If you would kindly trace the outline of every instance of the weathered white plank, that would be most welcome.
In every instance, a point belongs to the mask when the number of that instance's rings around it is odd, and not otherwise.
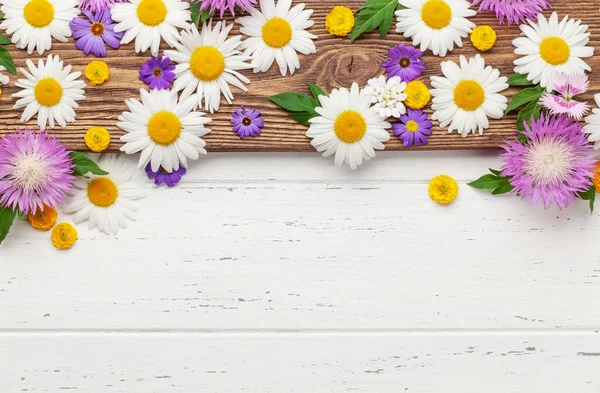
[[[0,389],[4,392],[59,392],[63,391],[121,393],[277,392],[302,393],[348,392],[383,393],[411,392],[468,393],[544,392],[551,393],[597,393],[600,386],[600,338],[597,333],[566,333],[562,334],[475,334],[259,334],[69,334],[1,335],[0,340]]]

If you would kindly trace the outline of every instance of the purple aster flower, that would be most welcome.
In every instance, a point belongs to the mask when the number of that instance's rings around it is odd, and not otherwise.
[[[86,55],[92,54],[97,57],[107,57],[106,43],[114,49],[120,48],[120,41],[123,36],[123,32],[115,32],[114,28],[116,25],[112,18],[109,10],[105,10],[97,14],[93,14],[87,10],[82,13],[90,20],[87,20],[77,17],[70,22],[70,27],[76,40],[76,47]]]
[[[235,7],[239,7],[246,12],[255,6],[258,0],[192,0],[192,2],[201,4],[200,10],[208,10],[212,15],[217,9],[220,13],[220,18],[223,18],[225,12],[228,8],[233,16],[235,16]]]
[[[421,110],[414,110],[409,108],[407,113],[400,116],[400,123],[396,123],[392,124],[394,134],[403,142],[405,147],[417,146],[427,144],[427,137],[432,135],[431,128],[433,124],[427,117],[427,114]]]
[[[121,3],[127,0],[79,0],[79,8],[83,11],[90,11],[96,13],[106,10],[110,9],[115,3]]]
[[[146,172],[149,179],[154,180],[156,185],[160,185],[164,183],[169,187],[173,187],[179,183],[182,178],[187,172],[186,168],[181,165],[180,164],[179,169],[172,172],[168,172],[161,167],[158,171],[152,171],[151,164],[148,164],[145,169]]]
[[[479,11],[492,11],[496,13],[496,16],[501,24],[506,18],[507,24],[524,22],[528,19],[535,19],[539,13],[550,6],[550,0],[473,0],[471,4],[475,5],[480,4]]]
[[[425,68],[424,62],[420,58],[423,54],[423,52],[411,46],[406,46],[401,44],[391,48],[388,52],[388,56],[391,60],[384,61],[381,65],[385,68],[389,78],[397,76],[404,82],[409,82],[421,76]]]
[[[253,137],[260,134],[261,130],[264,126],[264,119],[260,118],[261,112],[255,109],[249,109],[248,112],[243,104],[240,109],[235,110],[232,115],[231,122],[233,125],[233,131],[242,139],[248,136]]]
[[[32,213],[47,206],[54,207],[64,202],[66,196],[75,181],[72,175],[73,165],[66,147],[44,133],[37,134],[28,129],[0,138],[0,205],[9,208],[18,209],[24,214]]]
[[[157,89],[158,90],[169,90],[175,78],[175,65],[171,65],[171,59],[167,57],[159,56],[158,57],[152,56],[140,68],[139,75],[139,79],[147,85],[149,85],[151,90]]]
[[[577,193],[588,190],[592,186],[593,171],[595,163],[592,147],[587,141],[583,131],[583,127],[565,115],[554,116],[550,115],[543,115],[537,120],[525,125],[524,135],[529,139],[525,144],[515,141],[506,143],[502,148],[506,151],[500,156],[504,163],[501,175],[509,178],[509,182],[514,188],[511,192],[529,200],[534,204],[541,201],[546,209],[554,203],[560,211],[574,202],[577,197]]]

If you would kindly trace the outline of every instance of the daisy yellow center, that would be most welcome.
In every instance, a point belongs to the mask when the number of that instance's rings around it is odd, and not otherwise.
[[[424,23],[429,27],[433,29],[441,29],[445,27],[450,24],[452,17],[452,9],[445,1],[441,0],[428,0],[423,6],[421,12],[421,17]]]
[[[342,141],[350,144],[355,143],[362,139],[366,132],[367,128],[367,124],[363,116],[357,112],[352,110],[348,110],[341,113],[337,118],[334,125],[334,131],[337,137]]]
[[[289,22],[284,19],[279,17],[276,17],[271,19],[265,23],[262,29],[262,36],[263,40],[269,47],[278,49],[284,47],[291,41],[292,37],[292,28]]]
[[[418,131],[419,127],[418,123],[417,122],[413,120],[409,120],[405,125],[407,131],[408,131],[413,133]]]
[[[225,59],[222,53],[215,46],[203,46],[196,49],[193,53],[190,60],[190,68],[195,77],[201,81],[208,82],[218,79],[223,73],[225,69]]]
[[[173,113],[169,111],[159,111],[150,118],[147,129],[150,139],[157,144],[165,146],[170,145],[176,141],[177,141],[181,134],[182,128],[182,124],[178,117]]]
[[[54,19],[54,5],[47,0],[32,0],[26,4],[23,10],[23,15],[26,21],[32,26],[38,28],[42,28],[48,26]]]
[[[42,106],[48,107],[52,107],[56,105],[61,101],[63,94],[63,89],[59,82],[52,78],[44,78],[39,81],[36,85],[34,91],[34,95],[37,102]]]
[[[96,22],[92,24],[90,28],[90,32],[95,36],[101,36],[104,34],[105,30],[105,28],[103,24],[99,22]]]
[[[461,109],[468,111],[472,111],[478,109],[484,102],[485,98],[485,94],[484,90],[480,84],[473,80],[463,80],[454,88],[454,100],[456,105]]]
[[[539,48],[540,52],[540,56],[548,63],[552,65],[559,65],[563,64],[567,62],[570,56],[570,50],[569,46],[565,40],[559,37],[552,36],[543,40],[540,44]]]
[[[137,15],[140,21],[144,24],[148,26],[156,26],[162,23],[166,19],[167,13],[167,8],[163,0],[141,0],[137,7]]]
[[[118,189],[115,183],[111,179],[104,177],[93,179],[88,185],[87,192],[89,201],[94,205],[98,207],[107,208],[113,205],[117,199],[118,195]]]

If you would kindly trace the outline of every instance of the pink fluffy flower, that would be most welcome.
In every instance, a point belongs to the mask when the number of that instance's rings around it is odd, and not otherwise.
[[[492,11],[496,13],[496,16],[501,24],[506,18],[507,24],[524,22],[528,19],[533,19],[542,11],[550,6],[550,0],[472,0],[473,5],[481,4],[480,5],[479,11]]]
[[[568,75],[561,73],[557,73],[554,78],[552,89],[557,95],[546,92],[541,99],[541,104],[553,114],[565,114],[577,120],[581,120],[586,115],[589,110],[587,103],[578,101],[573,98],[586,92],[589,87],[589,83],[587,75],[583,74],[577,75]]]
[[[192,2],[199,3],[201,4],[200,10],[208,10],[211,14],[218,10],[222,19],[225,12],[228,8],[233,16],[235,16],[235,7],[239,7],[246,12],[255,6],[258,0],[192,0]]]
[[[90,11],[94,13],[98,13],[106,9],[110,9],[113,4],[117,3],[121,3],[127,0],[79,0],[79,8],[84,11]]]

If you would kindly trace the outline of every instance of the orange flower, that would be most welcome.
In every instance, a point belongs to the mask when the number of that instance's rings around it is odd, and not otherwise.
[[[598,161],[595,166],[594,172],[594,176],[592,180],[593,183],[596,188],[596,192],[599,193],[600,193],[600,161]]]
[[[27,215],[30,225],[36,229],[43,231],[47,231],[51,229],[56,223],[58,215],[56,209],[46,206],[45,205],[43,210],[39,210],[34,214]]]

